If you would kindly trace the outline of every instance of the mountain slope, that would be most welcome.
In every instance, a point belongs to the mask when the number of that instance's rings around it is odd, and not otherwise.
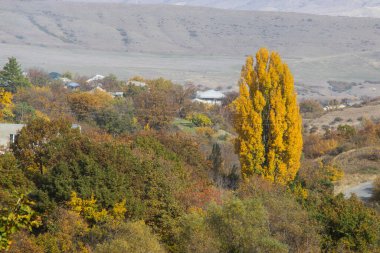
[[[297,83],[303,83],[300,95],[335,96],[325,81],[332,80],[361,82],[365,80],[380,81],[380,19],[366,18],[336,17],[289,13],[224,10],[199,7],[151,5],[130,5],[118,3],[93,3],[32,0],[33,1],[0,0],[0,64],[4,64],[8,56],[16,56],[25,67],[42,67],[49,71],[65,71],[69,70],[88,75],[114,73],[124,79],[138,74],[151,78],[163,76],[178,82],[191,82],[227,87],[236,84],[245,55],[255,53],[259,47],[267,47],[280,53],[286,60],[295,75]],[[380,93],[380,89],[374,86],[355,86],[349,96],[375,95]]]
[[[71,1],[84,1],[91,2],[89,1],[106,2],[121,2],[133,4],[166,4],[181,5],[200,6],[217,8],[239,10],[264,10],[288,12],[293,12],[317,14],[322,15],[345,16],[368,17],[380,17],[380,0],[313,0],[250,0],[170,0],[68,0]]]
[[[37,45],[43,47],[73,48],[152,53],[200,54],[207,55],[244,55],[254,52],[260,47],[265,46],[277,50],[290,57],[320,56],[356,52],[371,51],[376,48],[380,48],[380,20],[364,18],[327,17],[299,14],[260,12],[232,11],[190,7],[151,5],[147,6],[97,3],[67,3],[35,1],[30,2],[2,0],[0,6],[0,42],[6,44]]]

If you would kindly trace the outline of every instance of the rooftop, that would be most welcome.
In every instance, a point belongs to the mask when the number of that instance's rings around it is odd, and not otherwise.
[[[222,92],[214,90],[208,90],[206,91],[198,91],[197,94],[197,98],[200,99],[223,99],[225,96]]]

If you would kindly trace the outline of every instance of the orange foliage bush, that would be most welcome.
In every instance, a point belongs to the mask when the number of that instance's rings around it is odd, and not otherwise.
[[[318,135],[314,134],[313,134],[306,137],[305,136],[303,150],[306,157],[311,158],[315,158],[324,155],[338,147],[338,141],[335,139],[328,139]]]

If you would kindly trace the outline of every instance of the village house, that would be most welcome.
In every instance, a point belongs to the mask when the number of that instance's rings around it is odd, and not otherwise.
[[[60,73],[56,72],[50,72],[49,75],[50,78],[54,80],[59,80],[62,76]]]
[[[144,82],[137,81],[133,80],[131,80],[127,82],[127,85],[130,85],[140,87],[145,87],[147,84]]]
[[[18,131],[19,131],[26,125],[22,124],[16,124],[0,123],[0,151],[9,148],[9,146],[10,144],[15,142]]]
[[[124,92],[120,92],[122,91],[118,92],[107,92],[114,98],[120,98],[124,96]]]
[[[221,105],[222,101],[225,97],[225,96],[222,92],[214,90],[209,90],[205,91],[198,91],[196,95],[196,98],[191,101],[195,102],[204,103],[215,105]]]
[[[105,76],[97,74],[97,75],[94,76],[86,81],[86,83],[90,83],[99,81],[104,79],[105,77]]]
[[[72,89],[70,90],[75,90],[79,88],[80,86],[81,85],[75,82],[70,82],[66,84],[66,86],[65,84],[66,88]]]
[[[323,107],[323,110],[326,111],[339,110],[343,109],[347,107],[347,105],[343,104],[339,104],[335,105],[330,105]]]
[[[0,154],[2,153],[9,148],[11,144],[15,142],[19,131],[26,125],[24,124],[18,124],[4,123],[0,123]],[[74,129],[78,129],[81,133],[81,126],[78,124],[72,124],[71,128]]]

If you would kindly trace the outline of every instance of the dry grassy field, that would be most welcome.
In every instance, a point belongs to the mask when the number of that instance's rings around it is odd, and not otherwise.
[[[313,119],[304,119],[304,124],[307,124],[309,130],[310,128],[317,127],[319,132],[323,132],[323,127],[335,128],[339,126],[345,124],[355,126],[360,126],[361,122],[365,119],[380,120],[380,102],[375,103],[363,106],[357,108],[353,107],[349,107],[339,110],[331,111],[326,113],[320,117]]]

